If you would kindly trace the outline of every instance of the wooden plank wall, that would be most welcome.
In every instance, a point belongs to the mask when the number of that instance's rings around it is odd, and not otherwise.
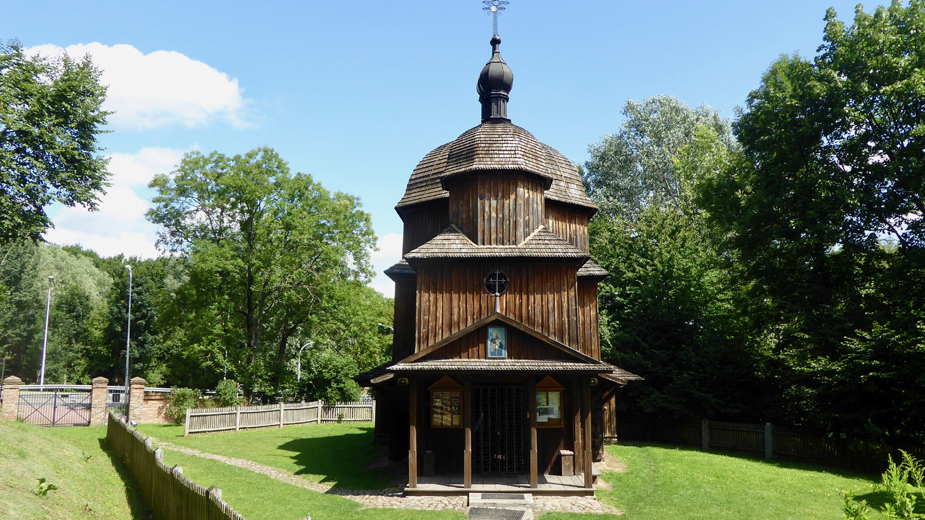
[[[589,236],[588,232],[589,214],[587,210],[579,209],[562,204],[546,201],[545,216],[545,225],[549,230],[570,243],[577,248],[585,252],[589,252]]]
[[[583,279],[578,281],[578,289],[580,320],[580,344],[587,347],[583,352],[597,360],[601,360],[600,345],[598,301],[598,295],[597,282]]]
[[[410,355],[415,352],[415,322],[416,278],[398,280],[395,285],[394,304],[393,360],[399,360]]]
[[[401,216],[404,223],[403,232],[403,246],[402,251],[403,255],[432,239],[450,225],[447,199],[442,199],[426,205],[403,210]]]
[[[507,337],[508,359],[560,360],[569,361],[575,360],[563,352],[515,329],[507,327]],[[426,356],[426,359],[487,359],[486,350],[487,326],[480,328],[465,336]]]
[[[450,222],[454,224],[478,245],[515,245],[521,243],[534,231],[545,223],[544,210],[543,186],[540,181],[520,175],[491,175],[470,176],[457,180],[450,187]]]
[[[577,268],[572,265],[538,263],[471,263],[459,265],[437,264],[419,267],[416,312],[417,333],[416,351],[423,349],[491,315],[495,308],[494,298],[485,291],[483,281],[485,274],[497,269],[509,274],[510,288],[500,298],[500,309],[502,313],[560,342],[588,355],[592,354],[591,343],[582,344],[582,333],[587,338],[591,331],[581,332],[577,276]],[[596,312],[597,301],[586,298],[586,304],[593,303]]]

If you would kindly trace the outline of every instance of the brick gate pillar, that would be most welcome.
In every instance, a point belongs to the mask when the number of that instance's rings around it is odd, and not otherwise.
[[[108,379],[104,377],[97,377],[92,380],[91,407],[90,426],[102,425],[106,423],[106,410],[108,387]]]
[[[0,419],[5,420],[15,421],[17,417],[17,413],[18,409],[21,379],[15,376],[11,376],[3,379],[2,402],[2,409],[0,409]]]
[[[146,382],[143,378],[137,377],[130,380],[130,391],[128,409],[128,419],[133,420],[137,423],[141,422],[144,405],[144,390]]]

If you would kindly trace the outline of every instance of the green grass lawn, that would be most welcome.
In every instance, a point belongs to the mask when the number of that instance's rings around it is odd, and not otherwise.
[[[627,473],[606,473],[603,477],[614,489],[596,493],[600,500],[624,511],[626,520],[700,519],[801,520],[842,518],[842,490],[852,491],[875,507],[870,518],[879,519],[885,497],[874,488],[879,478],[839,470],[658,445],[608,446],[607,450],[627,464]],[[172,443],[212,453],[258,462],[314,480],[350,489],[374,489],[388,484],[388,474],[364,468],[380,454],[380,448],[372,444],[372,426],[331,424],[182,437],[182,427],[151,425],[141,426],[144,433]],[[315,520],[350,518],[375,519],[462,518],[454,513],[431,513],[384,509],[360,510],[356,502],[291,486],[249,471],[167,450],[164,459],[171,464],[180,464],[191,479],[205,486],[214,484],[223,490],[225,499],[250,520],[285,518],[300,519],[310,515]],[[565,513],[544,514],[544,520],[569,520],[612,519],[612,515],[584,515]]]
[[[874,492],[873,485],[880,481],[876,477],[811,466],[726,455],[720,453],[657,445],[607,446],[608,450],[623,461],[629,470],[625,473],[608,473],[603,476],[613,487],[612,491],[598,492],[598,498],[624,511],[626,520],[664,519],[759,520],[782,520],[843,519],[841,490],[853,491],[873,505],[882,505],[884,499]],[[883,518],[875,511],[870,518]]]
[[[343,497],[316,492],[280,482],[269,477],[219,462],[165,450],[164,461],[170,465],[179,464],[187,477],[204,486],[215,485],[222,490],[222,498],[249,520],[299,520],[309,516],[315,520],[464,520],[466,515],[460,513],[389,509],[362,509],[359,503]]]
[[[174,444],[216,454],[250,460],[305,477],[315,482],[325,483],[338,487],[357,490],[382,488],[390,485],[390,478],[387,472],[367,469],[368,465],[379,457],[382,447],[372,444],[372,424],[365,423],[360,425],[346,424],[331,424],[262,429],[246,431],[195,435],[183,438],[183,427],[170,425],[140,425],[143,433]]]
[[[145,519],[148,512],[141,498],[134,490],[134,482],[130,474],[116,457],[111,456],[105,441],[105,427],[73,427],[47,428],[16,422],[2,421],[0,425],[0,518],[7,519]],[[41,497],[37,495],[39,477],[58,488]]]

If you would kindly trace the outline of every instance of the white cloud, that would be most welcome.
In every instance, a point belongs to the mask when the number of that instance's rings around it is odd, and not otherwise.
[[[156,227],[145,220],[143,216],[150,203],[138,197],[132,189],[125,187],[111,187],[101,199],[98,212],[90,212],[79,206],[62,208],[54,218],[55,228],[46,233],[45,238],[50,242],[63,245],[76,244],[95,251],[102,256],[113,256],[121,253],[127,256],[139,256],[145,258],[152,258],[160,256],[154,246]]]
[[[137,154],[112,154],[108,170],[112,173],[113,185],[101,199],[98,212],[90,212],[79,206],[61,208],[53,218],[55,228],[46,233],[45,240],[62,245],[78,244],[103,256],[113,256],[121,253],[125,255],[152,258],[160,256],[155,247],[157,226],[147,221],[144,216],[151,203],[138,196],[135,189],[144,188],[155,173],[169,173],[182,157],[184,151],[170,148],[142,148]]]
[[[184,152],[180,150],[168,148],[160,148],[144,147],[137,154],[111,153],[108,169],[112,174],[111,182],[113,186],[138,187],[144,187],[152,180],[155,174],[162,173],[171,173],[181,160]]]
[[[403,237],[399,234],[391,233],[385,235],[378,240],[377,245],[379,251],[372,252],[371,257],[376,275],[369,286],[378,291],[385,296],[390,298],[394,297],[394,282],[382,272],[401,260]]]
[[[217,119],[225,121],[235,127],[249,126],[243,113],[246,102],[237,80],[204,63],[173,51],[156,51],[146,55],[130,45],[118,44],[110,47],[99,43],[71,45],[65,49],[52,45],[43,45],[30,48],[28,52],[51,56],[65,52],[76,59],[89,54],[97,67],[102,70],[101,83],[109,86],[104,108],[116,112],[108,117],[109,125],[119,128],[142,130],[180,124],[190,128],[205,125]]]

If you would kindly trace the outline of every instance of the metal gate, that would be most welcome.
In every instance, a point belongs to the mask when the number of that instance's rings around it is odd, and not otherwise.
[[[28,423],[46,426],[89,426],[91,413],[91,391],[89,387],[85,389],[76,389],[72,387],[61,387],[49,385],[39,388],[21,389],[18,409],[17,418]]]
[[[475,472],[484,474],[523,473],[524,461],[523,399],[521,386],[508,386],[481,385],[473,387],[473,418],[474,422],[473,441],[473,467]]]

